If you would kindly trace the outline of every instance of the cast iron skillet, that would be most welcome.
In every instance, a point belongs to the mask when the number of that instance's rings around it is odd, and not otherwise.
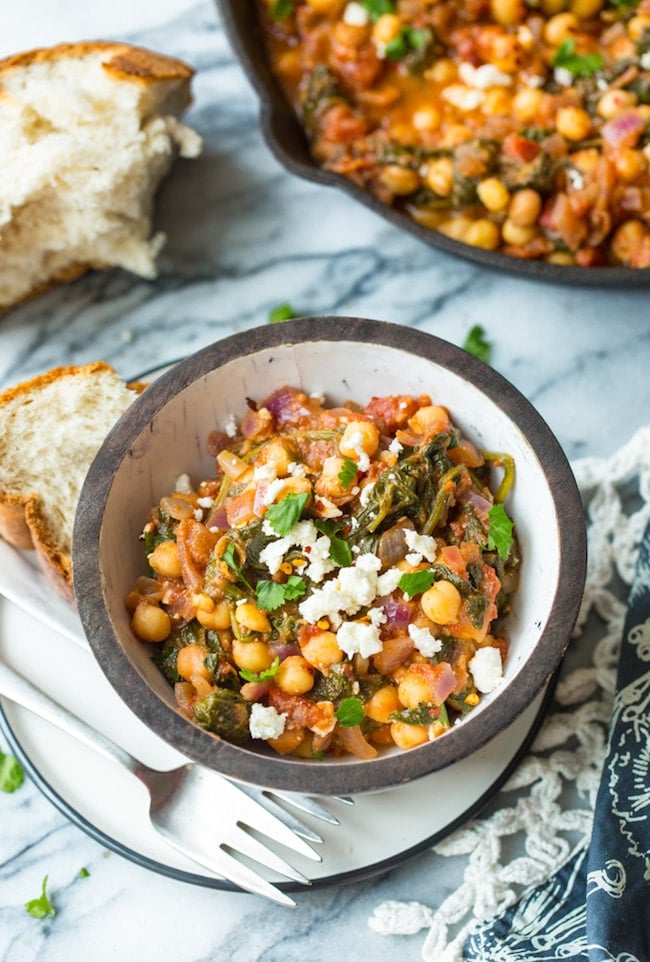
[[[576,285],[602,287],[643,287],[650,284],[650,270],[618,267],[586,268],[557,265],[541,261],[530,261],[472,247],[417,224],[406,215],[382,203],[344,177],[319,168],[311,157],[307,139],[298,119],[272,72],[266,50],[257,0],[215,0],[232,47],[261,102],[260,122],[264,138],[275,156],[291,173],[322,185],[336,187],[395,226],[433,247],[446,253],[464,258],[489,268],[535,279]]]

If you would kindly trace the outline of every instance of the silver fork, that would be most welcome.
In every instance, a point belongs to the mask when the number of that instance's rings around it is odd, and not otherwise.
[[[277,816],[269,810],[274,797],[250,787],[241,788],[215,772],[190,762],[171,771],[158,771],[145,765],[50,698],[5,664],[0,661],[0,694],[57,726],[124,767],[144,783],[150,795],[149,814],[153,827],[170,845],[212,872],[231,881],[244,890],[270,899],[285,906],[295,906],[295,900],[236,857],[242,855],[282,876],[305,885],[310,885],[310,880],[250,833],[259,833],[309,859],[320,861],[320,857],[304,839],[319,840],[318,836],[279,807]],[[300,796],[295,800],[302,809],[333,822],[338,821],[315,801]],[[217,825],[211,822],[217,811],[219,816]],[[281,796],[285,802],[292,803],[290,796]]]

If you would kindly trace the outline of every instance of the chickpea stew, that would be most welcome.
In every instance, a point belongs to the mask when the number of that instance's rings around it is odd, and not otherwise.
[[[140,577],[126,600],[135,636],[155,645],[154,661],[172,687],[181,713],[205,729],[236,744],[261,738],[277,752],[310,759],[349,754],[368,760],[391,745],[405,750],[439,737],[501,683],[508,645],[501,626],[517,584],[520,557],[513,525],[502,504],[514,480],[514,464],[507,454],[481,452],[452,422],[449,411],[426,395],[373,397],[364,407],[352,401],[338,408],[286,385],[250,408],[238,425],[234,419],[208,439],[216,466],[215,475],[194,485],[185,474],[152,511],[143,532],[150,573]],[[495,493],[489,483],[496,465],[503,476]]]
[[[650,0],[316,0],[259,0],[272,67],[304,125],[315,161],[326,170],[339,174],[425,227],[472,246],[518,258],[583,267],[650,267]]]

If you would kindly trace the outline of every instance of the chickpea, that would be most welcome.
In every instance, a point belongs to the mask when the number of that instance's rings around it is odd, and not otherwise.
[[[569,10],[582,20],[586,20],[595,18],[603,8],[604,0],[570,0]]]
[[[441,146],[449,148],[454,147],[473,139],[474,134],[470,128],[464,124],[457,123],[455,124],[448,124],[445,128],[442,139]]]
[[[414,725],[396,721],[391,724],[390,729],[391,735],[395,744],[402,750],[407,750],[418,746],[429,741],[429,729],[425,726]]]
[[[415,111],[412,116],[412,123],[414,128],[419,131],[432,131],[437,130],[440,126],[442,118],[441,112],[437,106],[429,105]]]
[[[516,36],[509,34],[502,34],[495,37],[491,45],[489,56],[489,61],[500,70],[509,73],[514,73],[518,71],[522,57],[522,49]]]
[[[441,58],[433,63],[425,72],[425,78],[433,83],[441,85],[445,85],[450,83],[457,79],[457,67],[453,60],[446,58]]]
[[[638,149],[626,148],[619,151],[614,157],[614,163],[618,174],[621,180],[625,182],[631,182],[635,180],[648,169],[648,161],[643,151]]]
[[[477,193],[480,201],[488,210],[494,213],[500,212],[506,208],[510,200],[510,195],[507,189],[501,181],[495,177],[491,177],[485,179],[478,184],[477,189]]]
[[[273,658],[267,644],[261,640],[247,642],[234,640],[232,648],[232,658],[237,667],[253,673],[258,673],[269,668],[273,661]]]
[[[490,0],[490,9],[492,17],[495,21],[503,26],[512,26],[520,22],[524,19],[526,8],[523,0]]]
[[[465,243],[475,247],[487,250],[495,250],[499,247],[500,241],[500,232],[498,226],[487,218],[479,218],[471,224],[466,233],[464,239]]]
[[[339,443],[339,450],[342,455],[354,460],[359,459],[361,453],[371,457],[377,452],[379,444],[379,432],[374,422],[370,421],[352,421],[347,424]]]
[[[296,476],[285,478],[275,491],[274,504],[280,501],[289,494],[308,494],[311,498],[312,490],[312,483],[308,478]]]
[[[252,602],[245,602],[236,606],[235,611],[235,619],[240,626],[251,631],[266,633],[270,631],[271,627],[267,614]]]
[[[568,0],[541,0],[541,9],[545,16],[549,18],[566,10],[568,4]]]
[[[296,456],[294,452],[288,450],[284,444],[276,439],[264,445],[256,460],[256,464],[267,465],[275,471],[277,477],[286,477],[289,473],[289,465],[296,460]]]
[[[286,729],[281,735],[276,738],[267,740],[269,744],[279,755],[293,754],[305,740],[306,732],[304,728],[298,729]]]
[[[395,712],[400,710],[400,701],[398,697],[397,689],[392,685],[387,685],[378,689],[364,705],[365,714],[372,720],[382,724],[388,723],[391,713]]]
[[[509,92],[502,88],[497,87],[487,91],[481,106],[482,113],[486,116],[500,116],[507,115],[511,112],[512,106],[512,98]]]
[[[409,670],[400,682],[397,690],[398,698],[402,706],[406,708],[416,708],[423,703],[430,703],[431,699],[431,692],[430,685],[426,678],[415,673]]]
[[[425,179],[427,185],[439,196],[446,197],[450,195],[453,189],[454,173],[453,163],[450,157],[443,157],[430,162],[426,170]]]
[[[306,642],[301,645],[302,655],[309,664],[318,670],[326,674],[331,666],[340,662],[343,657],[343,653],[338,644],[334,632],[324,630],[310,636]]]
[[[627,27],[628,36],[631,41],[635,43],[642,39],[644,32],[650,29],[650,16],[646,14],[632,17],[628,22]]]
[[[571,253],[562,251],[556,251],[546,257],[545,260],[550,263],[566,266],[574,265],[575,259]]]
[[[342,0],[307,0],[307,5],[319,13],[324,14],[330,14],[335,15],[339,13],[343,5]]]
[[[350,489],[353,485],[344,486],[339,476],[344,466],[345,462],[343,457],[333,456],[326,459],[323,463],[321,474],[315,485],[315,490],[316,494],[322,497],[330,499],[336,499],[343,498],[350,495]]]
[[[310,690],[314,685],[313,669],[302,655],[292,655],[282,661],[275,676],[275,682],[282,690],[291,694],[302,694]]]
[[[441,222],[438,228],[439,232],[448,237],[455,240],[463,241],[468,229],[470,228],[473,222],[471,219],[465,216],[453,217]]]
[[[177,578],[181,577],[181,568],[176,541],[170,540],[157,545],[154,549],[148,556],[148,561],[152,569],[158,574],[165,578]]]
[[[441,580],[434,583],[421,597],[421,606],[424,613],[431,621],[440,625],[449,625],[457,621],[462,603],[462,599],[459,591],[452,583],[445,580]]]
[[[624,222],[619,226],[614,235],[612,241],[611,246],[613,254],[621,263],[625,264],[629,263],[638,250],[646,241],[649,235],[647,229],[639,220],[631,219]]]
[[[401,32],[403,24],[401,17],[396,14],[386,13],[379,17],[374,24],[372,30],[372,41],[376,46],[384,47],[394,40],[398,38]]]
[[[408,425],[416,434],[425,434],[432,426],[441,424],[447,427],[450,423],[449,412],[444,406],[438,405],[425,405],[417,410],[415,414],[408,420]]]
[[[398,196],[407,195],[414,192],[421,185],[421,180],[417,171],[406,168],[396,164],[392,164],[384,167],[381,172],[379,178],[383,186]]]
[[[587,174],[591,173],[595,169],[600,157],[600,152],[592,148],[572,152],[570,156],[571,161],[582,173]]]
[[[147,602],[141,602],[136,607],[131,620],[131,626],[133,631],[141,641],[154,643],[164,641],[169,635],[171,631],[171,620],[167,612],[158,606]]]
[[[591,131],[592,127],[592,123],[591,118],[587,111],[581,108],[571,106],[567,106],[558,110],[555,121],[557,131],[565,138],[572,141],[579,141],[585,139]]]
[[[611,119],[623,110],[629,107],[635,106],[638,102],[638,95],[632,91],[617,89],[612,89],[605,92],[599,100],[595,111],[604,119]]]
[[[577,30],[578,26],[578,18],[574,13],[568,12],[563,12],[551,17],[544,26],[543,33],[543,37],[546,43],[554,47],[559,47],[565,40],[570,39]]]
[[[517,191],[513,194],[508,210],[508,217],[511,222],[518,227],[531,227],[537,222],[542,208],[542,198],[538,192],[530,188],[524,188]]]
[[[503,224],[501,229],[502,233],[502,237],[505,243],[514,246],[522,246],[528,243],[536,237],[538,232],[536,227],[522,227],[515,224],[508,218]]]
[[[230,609],[227,601],[222,601],[214,605],[213,611],[208,611],[198,607],[196,617],[200,624],[204,627],[209,630],[221,631],[231,627],[230,613]]]
[[[533,122],[538,118],[541,106],[544,96],[543,92],[537,88],[523,88],[514,95],[512,107],[515,118],[523,123],[529,123]]]
[[[179,675],[184,679],[191,682],[194,675],[210,681],[210,673],[205,664],[205,658],[208,652],[204,646],[197,644],[190,644],[179,649],[177,659],[177,670]]]

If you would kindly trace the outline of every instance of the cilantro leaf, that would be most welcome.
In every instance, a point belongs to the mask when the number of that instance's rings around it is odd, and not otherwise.
[[[289,303],[286,302],[272,309],[269,313],[268,319],[269,323],[280,323],[291,319],[296,316],[293,309]]]
[[[90,876],[90,873],[86,867],[82,867],[79,871],[78,876],[80,878],[86,878]]]
[[[24,780],[24,772],[18,760],[12,755],[4,754],[0,751],[0,790],[8,793],[12,793],[22,785]]]
[[[328,519],[319,519],[314,522],[316,528],[330,539],[330,556],[337,566],[342,567],[347,567],[351,565],[353,560],[352,552],[350,546],[343,538],[339,537],[339,530],[335,521]]]
[[[269,9],[270,16],[274,21],[278,22],[286,20],[294,11],[294,4],[293,0],[273,0],[273,1]]]
[[[429,569],[425,569],[417,572],[403,574],[398,583],[398,587],[410,598],[417,594],[423,593],[431,587],[435,580],[435,573]]]
[[[504,560],[508,558],[513,541],[512,530],[514,526],[507,514],[503,505],[499,503],[494,505],[489,511],[488,514],[490,525],[487,544],[488,550],[496,550],[500,558]]]
[[[361,0],[362,5],[368,14],[371,21],[377,21],[382,15],[395,12],[395,5],[393,0]]]
[[[578,77],[587,77],[597,72],[604,64],[603,57],[598,53],[589,53],[582,55],[575,53],[575,41],[567,37],[560,45],[550,61],[553,67],[563,68]]]
[[[262,580],[257,583],[256,590],[258,606],[265,611],[273,611],[282,605],[286,601],[295,600],[305,594],[306,588],[304,580],[296,575],[290,575],[287,582],[283,584],[271,581]]]
[[[462,346],[465,351],[486,363],[489,363],[491,358],[492,344],[486,337],[484,328],[480,325],[474,325],[468,333]]]
[[[350,458],[346,457],[345,456],[343,465],[338,475],[338,479],[339,479],[343,488],[348,489],[354,481],[356,481],[358,470],[358,464]]]
[[[385,48],[385,55],[389,60],[396,61],[402,60],[410,53],[426,46],[431,40],[431,33],[427,28],[421,29],[413,28],[407,25],[402,27],[400,34],[388,43]]]
[[[48,916],[54,917],[56,914],[56,910],[48,898],[46,891],[48,877],[47,875],[43,878],[41,894],[40,897],[31,900],[25,903],[25,907],[28,913],[33,917],[38,919],[42,919]]]
[[[221,556],[221,560],[225,562],[228,567],[235,572],[244,585],[251,591],[253,590],[243,573],[242,569],[237,560],[235,546],[233,542],[231,541]]]
[[[288,535],[299,518],[309,498],[308,493],[298,494],[292,493],[287,495],[278,502],[269,506],[265,516],[274,532],[281,536]]]
[[[352,696],[342,700],[336,710],[335,714],[339,723],[343,727],[353,727],[361,724],[365,716],[363,704],[359,698]]]
[[[240,676],[245,680],[251,682],[259,682],[267,680],[275,676],[278,670],[280,663],[279,655],[278,657],[277,655],[271,665],[266,669],[264,669],[258,673],[253,672],[246,669],[239,669]]]

